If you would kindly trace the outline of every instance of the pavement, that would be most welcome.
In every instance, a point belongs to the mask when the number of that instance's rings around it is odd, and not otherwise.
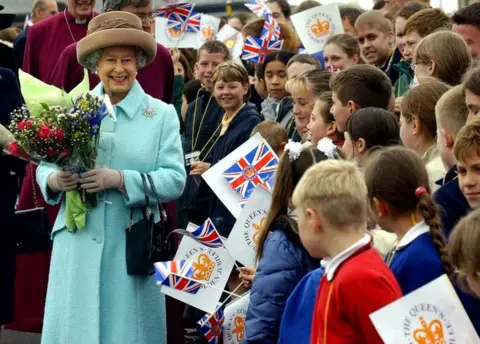
[[[0,334],[0,344],[40,344],[41,334],[35,333],[22,332],[7,330],[3,330],[2,327]]]

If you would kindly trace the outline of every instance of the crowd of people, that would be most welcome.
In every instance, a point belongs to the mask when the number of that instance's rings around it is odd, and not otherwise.
[[[52,164],[29,164],[2,153],[0,160],[0,265],[3,271],[0,292],[0,323],[19,331],[42,332],[42,343],[206,343],[197,325],[204,312],[160,294],[153,278],[126,274],[125,227],[140,220],[145,200],[143,174],[152,178],[150,204],[161,202],[169,217],[169,229],[186,228],[187,223],[201,224],[209,217],[222,237],[228,237],[237,220],[200,176],[258,132],[279,157],[270,209],[259,234],[256,264],[233,271],[227,285],[231,290],[241,281],[250,298],[242,343],[383,343],[368,315],[445,274],[451,281],[475,329],[480,334],[480,174],[480,66],[480,2],[467,6],[452,15],[430,6],[429,0],[384,1],[369,12],[351,8],[340,8],[344,32],[329,37],[320,53],[306,53],[290,19],[293,10],[285,0],[267,0],[267,5],[279,25],[283,48],[267,55],[261,64],[232,58],[230,49],[221,41],[207,41],[197,49],[168,49],[154,40],[156,11],[151,0],[103,0],[103,14],[94,13],[95,0],[68,0],[63,11],[55,0],[34,0],[30,19],[21,31],[11,28],[15,16],[0,14],[0,52],[0,123],[8,127],[12,111],[24,104],[17,77],[20,70],[68,92],[81,82],[87,69],[92,95],[109,95],[118,119],[107,118],[102,122],[96,168],[80,174],[65,171]],[[15,211],[45,207],[51,228],[52,248],[19,253],[15,235]],[[77,189],[98,195],[99,204],[88,215],[85,230],[72,234],[66,228],[65,192]],[[266,18],[236,12],[220,21],[248,36],[260,37]],[[306,0],[294,10],[298,13],[322,5],[314,0]]]

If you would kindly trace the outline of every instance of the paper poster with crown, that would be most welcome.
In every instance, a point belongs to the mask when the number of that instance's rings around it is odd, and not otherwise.
[[[243,50],[244,40],[242,34],[238,31],[226,23],[216,35],[216,40],[222,42],[226,45],[230,52],[233,58],[237,58],[241,55]]]
[[[333,35],[343,33],[343,28],[342,21],[338,4],[329,4],[331,5],[318,6],[291,16],[291,20],[302,43],[308,53],[313,54],[322,51],[327,40]]]
[[[162,292],[185,303],[202,310],[206,312],[214,312],[221,296],[234,265],[234,260],[226,250],[222,247],[216,248],[208,247],[196,241],[189,237],[184,236],[176,252],[174,260],[186,260],[191,262],[192,266],[192,271],[191,278],[202,283],[202,287],[194,294],[166,287],[161,288]],[[195,225],[190,224],[187,229],[194,230]]]
[[[278,163],[278,158],[266,141],[257,133],[252,137],[220,161],[206,171],[202,176],[211,189],[237,220],[242,210],[242,200],[251,194],[256,185],[266,182],[268,178],[275,172],[276,164],[273,169],[273,162]]]
[[[155,38],[157,43],[159,43],[168,48],[198,48],[197,33],[191,32],[187,32],[183,30],[177,28],[175,23],[169,23],[168,19],[157,15],[155,25]]]
[[[205,14],[202,14],[200,21],[200,29],[197,35],[198,41],[198,46],[200,46],[207,41],[211,41],[215,39],[215,37],[219,30],[220,22],[220,18]]]
[[[471,344],[479,344],[480,340],[450,281],[445,274],[433,281],[398,300],[371,314],[370,317],[374,325],[385,344],[425,344],[429,343],[452,344],[466,343]]]
[[[228,251],[236,260],[246,266],[252,267],[256,265],[255,257],[260,236],[260,230],[264,225],[271,202],[271,193],[262,186],[257,186],[251,195],[246,205],[240,214],[225,244]]]
[[[226,305],[224,313],[223,336],[223,344],[239,344],[245,337],[245,324],[246,316],[250,299],[250,294],[251,293],[247,292],[239,298],[233,301]]]

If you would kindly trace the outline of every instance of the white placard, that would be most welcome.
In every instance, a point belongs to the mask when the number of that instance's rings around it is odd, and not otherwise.
[[[207,41],[215,40],[215,35],[218,33],[220,24],[220,18],[205,14],[201,14],[200,25],[200,29],[197,35],[198,39],[198,48]]]
[[[459,343],[478,344],[480,340],[453,287],[446,275],[442,276],[396,301],[371,314],[370,318],[385,344],[409,344],[432,343],[459,344]],[[437,338],[433,341],[428,341],[432,338]]]
[[[229,25],[225,24],[216,36],[216,40],[222,42],[226,45],[230,52],[233,58],[239,57],[242,53],[244,45],[244,40],[242,34],[238,31]]]
[[[239,262],[248,267],[255,267],[255,258],[260,232],[266,219],[271,202],[271,193],[261,186],[257,186],[251,195],[246,205],[240,214],[230,234],[226,243],[226,247],[231,255]]]
[[[159,43],[168,48],[198,48],[197,34],[192,32],[182,32],[168,27],[168,19],[163,17],[157,16],[155,26],[155,38],[157,43]]]
[[[225,319],[223,327],[223,344],[239,344],[244,337],[245,333],[245,323],[248,306],[250,298],[250,293],[248,292],[241,297],[229,303],[225,308],[224,315]]]
[[[174,260],[187,259],[191,259],[193,268],[193,278],[216,288],[216,289],[204,286],[195,294],[191,294],[168,287],[164,286],[161,289],[162,292],[185,303],[209,313],[215,312],[216,308],[234,265],[234,260],[224,248],[210,248],[199,243],[188,237],[184,236],[177,250]]]
[[[322,51],[328,38],[335,34],[344,33],[343,26],[338,4],[329,4],[331,5],[318,6],[291,16],[291,20],[300,39],[308,53],[313,54]]]
[[[205,172],[202,177],[216,195],[237,220],[242,210],[240,203],[242,196],[234,190],[223,175],[224,171],[231,167],[236,161],[250,152],[264,141],[260,134],[257,133],[247,141],[232,152]]]

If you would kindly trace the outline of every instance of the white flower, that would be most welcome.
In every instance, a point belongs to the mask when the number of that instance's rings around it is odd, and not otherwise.
[[[333,143],[331,139],[324,137],[318,142],[317,149],[323,153],[330,159],[334,159],[336,154],[336,147]]]
[[[291,140],[289,140],[289,141],[285,146],[285,150],[287,151],[290,162],[292,162],[296,160],[300,155],[302,151],[302,144],[298,142],[295,142]]]

